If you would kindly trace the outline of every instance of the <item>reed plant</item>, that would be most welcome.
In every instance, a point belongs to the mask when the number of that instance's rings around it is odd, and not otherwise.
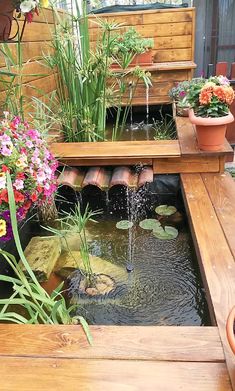
[[[16,208],[13,189],[10,174],[7,172],[7,185],[11,220],[15,242],[19,256],[25,268],[28,277],[26,277],[15,257],[0,248],[0,253],[8,263],[14,272],[14,276],[4,275],[0,275],[0,280],[12,284],[13,292],[9,298],[4,299],[0,299],[0,321],[21,324],[76,324],[80,322],[90,343],[92,342],[92,338],[90,334],[88,326],[84,318],[80,316],[72,316],[77,306],[68,306],[62,294],[63,283],[49,295],[40,285],[25,256],[22,248],[17,227]],[[10,309],[12,305],[23,309],[23,315]]]
[[[54,55],[45,56],[47,65],[58,72],[57,85],[57,111],[56,116],[60,118],[66,141],[70,142],[83,141],[104,141],[106,137],[106,126],[107,110],[111,107],[117,107],[117,114],[112,139],[116,139],[119,135],[118,130],[121,124],[121,130],[128,115],[128,109],[121,115],[122,111],[121,106],[129,88],[126,79],[137,71],[124,70],[117,72],[112,71],[111,66],[114,60],[112,51],[117,39],[116,31],[120,29],[122,25],[112,21],[97,19],[93,22],[89,21],[86,8],[86,1],[82,1],[83,6],[81,12],[77,0],[74,1],[76,12],[67,18],[61,18],[60,14],[54,8],[55,26],[55,34],[53,42]],[[97,42],[90,43],[89,23],[96,23],[100,33]],[[141,79],[149,83],[149,74],[139,70],[137,82]],[[127,106],[131,105],[134,94],[129,94]]]

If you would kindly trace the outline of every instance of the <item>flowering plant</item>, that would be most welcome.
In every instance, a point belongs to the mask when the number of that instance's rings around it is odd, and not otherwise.
[[[16,3],[16,10],[21,13],[25,15],[26,19],[29,23],[32,22],[34,14],[36,13],[38,16],[39,12],[39,8],[42,7],[48,7],[49,3],[49,0],[18,0]]]
[[[227,115],[229,112],[229,107],[232,103],[234,99],[234,92],[227,78],[223,76],[215,76],[208,79],[197,79],[197,82],[190,86],[187,98],[190,104],[193,109],[196,116],[205,117],[219,117]]]
[[[186,81],[180,82],[175,85],[169,92],[169,95],[171,99],[176,101],[179,102],[183,100],[186,96],[189,90],[190,85],[190,81]]]
[[[57,187],[56,184],[55,172],[57,167],[57,162],[46,147],[46,144],[37,130],[32,129],[27,122],[22,122],[19,117],[15,117],[12,121],[8,119],[9,113],[5,113],[5,119],[0,122],[0,241],[6,241],[12,238],[12,231],[9,208],[6,175],[7,171],[11,174],[17,211],[17,217],[18,221],[22,221],[26,216],[30,208],[34,205],[39,205],[49,199],[50,200]]]

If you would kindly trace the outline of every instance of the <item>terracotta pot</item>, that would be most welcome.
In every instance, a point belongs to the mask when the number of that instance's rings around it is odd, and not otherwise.
[[[233,116],[229,111],[229,114],[225,116],[216,118],[208,117],[209,118],[199,117],[195,116],[194,112],[191,108],[189,111],[189,116],[190,122],[196,126],[197,139],[199,148],[204,151],[218,151],[222,149],[224,143],[227,125],[235,120]]]
[[[234,306],[231,311],[229,315],[227,320],[226,327],[227,338],[231,348],[234,354],[235,354],[235,340],[234,329],[235,311],[235,306]]]
[[[152,49],[151,51],[151,49],[145,52],[146,53],[137,54],[134,58],[130,64],[130,66],[142,65],[149,66],[147,65],[152,65],[153,61]]]
[[[136,66],[138,65],[149,66],[153,64],[153,58],[152,51],[151,49],[144,53],[138,54],[137,54],[130,63],[129,66],[130,67]],[[111,68],[115,69],[119,69],[121,68],[118,63],[113,63],[112,65],[111,63]]]
[[[13,17],[14,8],[13,3],[11,0],[1,0],[0,3],[0,41],[6,41],[8,40],[10,35]]]

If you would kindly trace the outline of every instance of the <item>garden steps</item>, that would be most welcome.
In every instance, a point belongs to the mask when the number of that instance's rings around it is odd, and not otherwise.
[[[143,167],[139,174],[130,167],[124,166],[119,166],[114,169],[102,167],[92,167],[87,169],[66,167],[59,176],[57,180],[60,186],[67,186],[71,187],[74,191],[80,191],[87,186],[97,186],[100,190],[105,191],[116,185],[120,185],[135,189],[137,189],[144,185],[153,181],[153,169],[150,167]]]
[[[104,391],[115,390],[157,390],[167,391],[188,389],[190,384],[190,391],[232,391],[224,359],[224,355],[217,327],[137,326],[90,326],[94,341],[92,346],[89,345],[81,326],[51,325],[19,325],[1,324],[0,329],[0,373],[3,390],[36,391],[43,389],[48,391],[67,390],[100,390]]]
[[[225,354],[226,362],[232,384],[235,390],[235,358],[228,343],[226,333],[226,322],[229,314],[235,303],[235,259],[233,250],[234,240],[231,232],[235,232],[234,213],[234,189],[235,185],[227,175],[201,174],[181,174],[182,188],[189,219],[191,226],[193,238],[206,291],[210,311],[212,318],[217,325]]]

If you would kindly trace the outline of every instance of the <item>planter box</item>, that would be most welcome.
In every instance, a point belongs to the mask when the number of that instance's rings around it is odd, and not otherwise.
[[[140,66],[151,66],[153,63],[153,54],[151,49],[144,53],[138,54],[134,57],[129,66],[129,67]],[[121,69],[121,67],[116,63],[115,63],[111,65],[111,68],[116,69],[114,68]]]

